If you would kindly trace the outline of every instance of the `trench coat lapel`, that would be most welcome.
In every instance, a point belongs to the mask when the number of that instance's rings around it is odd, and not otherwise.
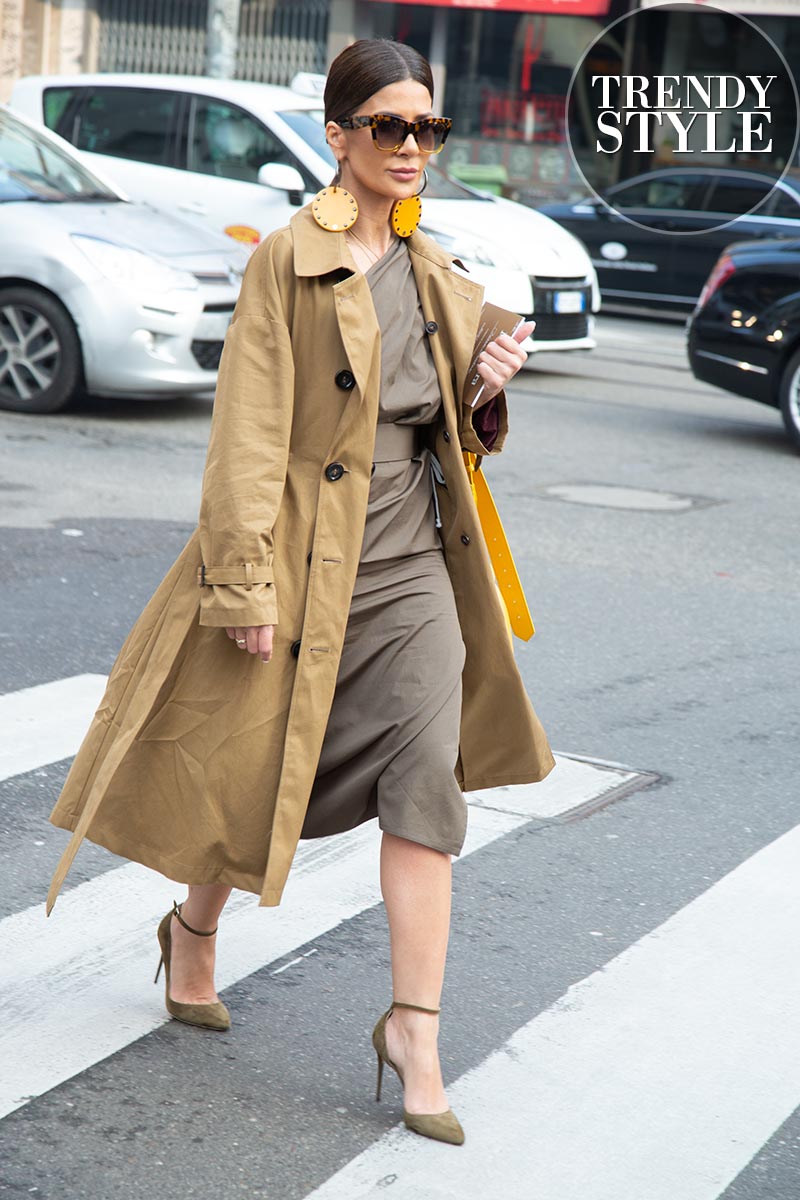
[[[483,293],[482,286],[457,274],[453,269],[453,263],[461,264],[424,234],[417,232],[409,239],[412,265],[425,319],[436,322],[439,331],[429,339],[440,383],[448,428],[455,431],[459,428],[458,404],[473,352],[480,315]]]
[[[354,270],[354,264],[347,250],[343,233],[332,233],[319,227],[308,209],[304,207],[292,220],[295,273],[301,277],[340,276],[332,288],[338,326],[348,364],[356,380],[332,439],[332,446],[340,445],[366,400],[374,400],[375,416],[377,420],[378,392],[372,385],[380,363],[380,332],[368,282],[364,275]]]

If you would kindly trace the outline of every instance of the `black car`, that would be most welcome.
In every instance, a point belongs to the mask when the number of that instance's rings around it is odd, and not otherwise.
[[[688,327],[688,350],[691,369],[697,378],[739,395],[780,408],[788,433],[800,451],[800,237],[793,240],[738,243],[727,248],[713,268]]]
[[[793,172],[779,182],[774,173],[728,169],[686,168],[660,169],[606,189],[607,203],[592,197],[573,203],[542,206],[539,210],[564,226],[586,244],[597,273],[604,305],[656,307],[680,313],[691,309],[697,302],[702,287],[721,251],[732,242],[754,238],[800,237],[800,181]],[[732,214],[749,212],[732,221]]]

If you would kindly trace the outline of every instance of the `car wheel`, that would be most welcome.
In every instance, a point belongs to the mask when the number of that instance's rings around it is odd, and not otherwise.
[[[786,429],[796,448],[800,451],[800,350],[792,356],[783,372],[780,383],[780,408]]]
[[[80,343],[73,322],[61,304],[46,293],[27,287],[0,287],[0,408],[11,411],[41,414],[54,412],[64,407],[79,388],[82,376],[82,360]]]

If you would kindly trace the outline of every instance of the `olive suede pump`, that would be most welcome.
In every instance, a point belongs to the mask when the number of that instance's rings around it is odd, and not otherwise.
[[[423,1136],[447,1143],[458,1145],[463,1144],[465,1137],[464,1132],[454,1113],[449,1109],[442,1113],[430,1114],[409,1113],[403,1108],[403,1120],[407,1128]],[[434,1015],[439,1013],[439,1009],[434,1010],[415,1005],[393,1001],[392,1005],[379,1019],[373,1031],[372,1040],[377,1056],[377,1075],[376,1100],[380,1100],[384,1064],[388,1065],[396,1072],[402,1084],[403,1078],[400,1068],[388,1057],[386,1038],[386,1023],[395,1008],[404,1008]]]
[[[167,1010],[172,1017],[187,1024],[216,1031],[227,1031],[231,1026],[230,1015],[225,1005],[219,1001],[209,1004],[186,1004],[173,1001],[170,996],[171,920],[173,915],[182,927],[194,935],[204,937],[212,936],[218,931],[198,931],[190,927],[182,918],[179,905],[173,901],[173,907],[160,922],[157,933],[161,954],[154,982],[158,982],[162,964],[165,971],[165,1002]]]

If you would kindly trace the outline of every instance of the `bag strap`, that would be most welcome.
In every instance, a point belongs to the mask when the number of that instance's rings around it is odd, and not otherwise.
[[[521,582],[498,511],[483,473],[477,466],[477,454],[464,450],[463,455],[468,478],[477,509],[479,519],[495,576],[508,617],[512,632],[522,640],[528,640],[536,633]]]

